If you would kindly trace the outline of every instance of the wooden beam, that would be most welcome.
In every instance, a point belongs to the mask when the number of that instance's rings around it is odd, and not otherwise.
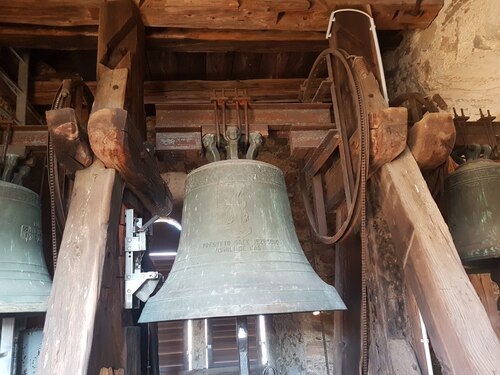
[[[97,78],[99,82],[103,74],[111,70],[128,69],[124,93],[124,106],[116,106],[111,102],[100,107],[123,108],[128,111],[132,120],[132,124],[144,141],[146,137],[146,129],[143,98],[145,49],[144,44],[144,27],[141,21],[139,10],[133,0],[119,0],[115,1],[103,1],[100,10],[100,18],[97,57]],[[116,95],[123,89],[123,83],[120,77],[116,77],[112,86],[103,91],[104,95]],[[97,110],[96,104],[101,104],[97,97],[97,92],[92,111]]]
[[[500,368],[500,345],[486,313],[463,268],[450,233],[410,151],[406,149],[397,159],[383,166],[373,179],[371,186],[386,218],[392,235],[399,251],[397,256],[403,263],[406,280],[414,295],[427,328],[433,348],[440,362],[444,374],[466,373],[471,374],[493,374]]]
[[[271,30],[245,30],[237,29],[223,30],[176,28],[146,28],[146,44],[148,48],[156,48],[167,49],[171,52],[239,52],[262,53],[293,52],[319,52],[327,48],[328,44],[322,31]]]
[[[419,333],[420,323],[418,311],[412,311],[413,305],[405,283],[402,263],[397,254],[396,246],[393,241],[385,219],[381,211],[373,206],[373,197],[369,197],[367,211],[368,221],[367,225],[369,249],[367,263],[367,281],[369,333],[369,374],[393,374],[401,372],[407,374],[427,374],[421,366],[425,364],[425,357],[419,358],[419,349],[423,348],[423,343],[414,339],[414,333]]]
[[[0,27],[0,45],[17,48],[40,49],[75,50],[97,50],[97,26],[81,26],[69,28],[65,28],[49,26],[26,25],[20,24],[2,24]]]
[[[490,274],[486,273],[478,273],[476,274],[469,274],[469,278],[481,301],[487,313],[491,323],[499,339],[500,339],[500,316],[497,307],[497,301],[498,297],[495,293],[493,287],[493,282]]]
[[[146,47],[152,49],[166,49],[171,52],[235,52],[274,53],[283,51],[306,52],[318,52],[324,50],[328,45],[323,32],[318,31],[270,30],[225,30],[174,28],[162,28],[146,28]],[[0,26],[0,45],[23,48],[66,50],[97,50],[97,26],[80,26],[68,28],[63,27],[28,25],[6,25]]]
[[[172,209],[172,204],[170,192],[161,177],[152,156],[145,150],[141,139],[135,131],[127,112],[119,108],[104,108],[93,113],[89,120],[88,128],[89,138],[92,149],[98,158],[103,161],[107,167],[118,170],[127,183],[128,187],[137,195],[148,210],[153,214],[161,216],[168,216]]]
[[[106,261],[109,257],[116,259],[117,246],[116,242],[123,187],[115,170],[104,168],[101,162],[96,162],[89,168],[77,172],[69,212],[60,250],[45,322],[44,335],[37,371],[38,375],[71,373],[76,374],[96,373],[100,367],[120,367],[120,349],[115,350],[116,344],[121,342],[121,321],[117,321],[121,315],[97,314],[100,307],[119,282],[113,267]],[[112,332],[117,335],[106,335],[102,330],[100,340],[93,340],[96,327],[103,327],[109,334],[111,326],[119,325],[119,332]],[[91,359],[91,352],[95,354],[102,352],[100,359]]]
[[[126,375],[141,374],[141,328],[137,326],[128,326],[123,328],[124,332],[124,346],[122,351],[124,357],[124,369]]]
[[[468,121],[464,123],[459,123],[455,122],[456,130],[456,138],[455,147],[459,147],[474,144],[489,144],[494,146],[493,141],[500,142],[500,121],[493,121],[490,126],[489,124],[481,121]]]
[[[128,188],[134,192],[152,215],[168,216],[172,209],[172,199],[167,186],[160,176],[155,160],[145,147],[145,123],[143,101],[143,74],[142,67],[144,50],[142,44],[143,32],[134,3],[130,0],[104,2],[101,11],[102,20],[99,31],[99,40],[97,74],[99,80],[87,129],[92,150],[106,167],[116,169],[124,179]]]
[[[255,79],[236,81],[208,81],[192,80],[170,81],[148,81],[144,82],[144,104],[162,104],[170,102],[183,101],[209,103],[213,95],[213,90],[226,90],[226,95],[230,95],[237,89],[242,91],[246,89],[246,94],[254,101],[279,101],[296,102],[299,94],[300,86],[306,78],[293,78],[291,79]],[[30,100],[36,105],[51,105],[55,95],[61,84],[62,80],[55,79],[53,80],[34,80],[32,85],[33,87],[30,93]],[[95,95],[96,82],[86,82],[86,83]]]
[[[312,31],[325,31],[331,11],[340,5],[345,4],[344,0],[310,2],[297,0],[281,2],[263,0],[253,1],[239,1],[238,6],[227,4],[221,6],[219,1],[213,3],[209,2],[177,0],[166,4],[162,1],[146,1],[141,4],[141,11],[144,24],[151,27],[205,28],[216,29],[281,30]],[[80,0],[69,2],[63,0],[46,2],[30,0],[19,0],[15,2],[5,2],[0,5],[0,23],[9,24],[26,24],[44,26],[69,27],[98,25],[100,0]],[[350,6],[362,6],[371,5],[378,29],[424,28],[429,25],[443,5],[443,0],[435,0],[422,2],[416,14],[416,0],[390,0],[378,1],[356,0],[348,2]]]
[[[347,307],[347,311],[334,311],[334,347],[336,351],[334,354],[335,362],[334,374],[356,375],[360,374],[361,324],[361,254],[360,239],[358,235],[353,235],[336,245],[335,256],[335,282],[334,286]],[[341,224],[341,208],[337,213],[338,220]]]
[[[21,125],[26,125],[28,105],[28,98],[29,76],[29,69],[30,55],[29,51],[24,51],[19,55],[18,64],[18,77],[17,84],[20,90],[17,94],[16,101],[16,118]]]
[[[46,152],[46,150],[48,139],[48,135],[47,126],[39,125],[11,125],[11,134],[9,140],[9,145],[23,146],[28,147],[33,150]],[[0,124],[0,145],[5,145],[8,136],[9,126],[5,124]]]
[[[311,154],[321,143],[327,134],[327,131],[323,131],[290,131],[289,136],[290,158],[297,160],[306,160]]]
[[[327,130],[335,127],[330,121],[330,104],[308,104],[298,103],[294,104],[276,103],[249,103],[249,123],[251,128],[255,126],[269,126],[271,130],[281,131],[286,130]],[[200,131],[203,127],[214,129],[214,114],[213,105],[207,104],[170,104],[157,106],[157,112],[156,127],[157,131]],[[237,126],[237,115],[234,104],[227,103],[226,108],[226,121],[227,125]]]

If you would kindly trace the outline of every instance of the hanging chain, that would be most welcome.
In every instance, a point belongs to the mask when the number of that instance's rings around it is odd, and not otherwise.
[[[48,179],[50,203],[51,241],[53,270],[55,274],[57,263],[58,252],[57,239],[57,229],[56,206],[56,188],[55,184],[58,183],[57,178],[57,162],[50,132],[49,133],[47,146],[48,154],[48,166],[47,170],[48,174]],[[52,105],[52,109],[58,109],[63,108],[65,99],[68,97],[69,93],[65,87],[62,87],[57,94]]]
[[[366,188],[368,176],[369,164],[369,148],[370,144],[369,133],[369,124],[367,124],[367,118],[362,94],[360,89],[359,84],[355,84],[359,106],[361,140],[360,151],[361,165],[360,172],[361,178],[360,182],[361,216],[360,230],[361,244],[361,373],[364,375],[368,374],[368,346],[369,342],[368,337],[369,330],[368,323],[367,282],[368,243],[366,221]]]

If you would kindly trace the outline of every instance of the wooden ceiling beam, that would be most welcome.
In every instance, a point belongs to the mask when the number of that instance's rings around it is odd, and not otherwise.
[[[272,53],[283,51],[310,52],[319,52],[328,47],[324,32],[314,31],[299,31],[291,30],[287,31],[275,30],[241,30],[237,29],[227,30],[172,28],[146,28],[146,35],[147,47],[167,49],[171,52],[239,52]]]
[[[233,52],[274,53],[283,51],[298,52],[318,52],[324,50],[328,45],[323,32],[310,31],[306,32],[289,31],[239,30],[182,29],[176,28],[146,28],[146,47],[153,49],[166,49],[172,52]],[[97,26],[84,26],[68,28],[60,27],[25,25],[0,25],[0,44],[17,48],[53,49],[62,50],[97,50]]]
[[[97,26],[86,26],[69,28],[45,26],[25,25],[16,24],[12,25],[4,25],[0,24],[0,45],[18,48],[41,49],[74,50],[97,50]]]
[[[415,0],[315,0],[292,0],[279,2],[267,0],[232,0],[228,1],[218,0],[211,2],[199,0],[177,0],[169,2],[167,7],[163,1],[153,0],[143,2],[140,9],[145,27],[207,28],[214,29],[318,31],[325,32],[328,22],[331,10],[346,4],[351,6],[362,5],[370,5],[372,9],[378,29],[425,28],[435,17],[443,5],[443,0],[430,0],[422,2]],[[99,0],[50,1],[19,0],[0,4],[0,24],[23,24],[58,27],[95,26],[99,21]]]

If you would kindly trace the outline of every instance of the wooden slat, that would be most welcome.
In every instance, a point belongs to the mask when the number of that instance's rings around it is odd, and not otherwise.
[[[258,76],[259,71],[262,57],[262,54],[256,53],[254,49],[251,53],[238,53],[234,55],[233,64],[231,74],[231,80],[235,77],[246,80]],[[268,46],[273,44],[271,41],[270,43],[266,43]],[[292,98],[296,100],[296,97]]]
[[[206,80],[224,80],[225,77],[229,75],[230,76],[233,63],[234,53],[212,53],[207,55],[206,60]]]

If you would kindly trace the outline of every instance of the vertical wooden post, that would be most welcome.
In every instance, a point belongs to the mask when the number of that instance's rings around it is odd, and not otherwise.
[[[120,315],[113,314],[114,305],[106,306],[105,302],[113,296],[117,276],[112,266],[115,261],[117,234],[123,187],[115,170],[103,168],[103,164],[97,161],[89,168],[77,172],[72,197],[71,204],[62,241],[45,323],[44,334],[37,375],[79,374],[96,373],[100,367],[120,367],[121,343],[121,324]],[[99,340],[94,340],[95,332],[99,333]],[[95,359],[91,362],[91,352]]]
[[[361,248],[359,235],[352,235],[342,242],[336,245],[335,256],[335,287],[337,291],[347,307],[347,311],[334,311],[334,347],[336,351],[334,357],[335,374],[358,375],[360,371],[361,313]],[[343,216],[338,212],[337,216],[339,219]]]
[[[124,346],[122,351],[123,355],[122,363],[124,364],[125,369],[125,375],[132,375],[141,374],[141,331],[140,327],[136,326],[129,326],[124,328],[124,339],[123,344]]]

